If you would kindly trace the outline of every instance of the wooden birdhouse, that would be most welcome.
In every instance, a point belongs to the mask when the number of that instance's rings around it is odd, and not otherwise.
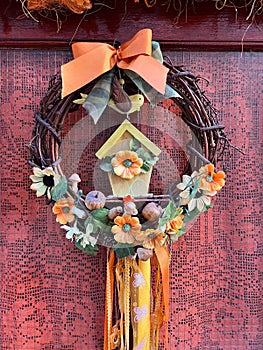
[[[97,152],[96,156],[109,166],[107,169],[107,165],[103,170],[108,171],[109,180],[112,190],[114,196],[124,196],[128,195],[137,196],[143,196],[148,194],[149,185],[152,171],[152,166],[158,159],[161,150],[133,125],[126,119]]]

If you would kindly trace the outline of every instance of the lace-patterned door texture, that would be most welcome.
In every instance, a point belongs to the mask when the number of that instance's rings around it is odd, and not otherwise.
[[[227,184],[216,197],[213,209],[202,215],[195,224],[173,247],[171,266],[171,283],[169,333],[169,349],[188,350],[259,350],[263,350],[262,257],[262,198],[263,108],[263,52],[258,52],[212,51],[180,51],[175,49],[163,51],[177,65],[182,65],[210,81],[210,85],[203,84],[206,94],[220,112],[219,118],[234,146],[240,149],[242,153],[232,149],[223,166],[227,174]],[[47,49],[35,48],[19,49],[2,47],[0,51],[0,82],[1,149],[0,168],[1,174],[0,287],[0,349],[5,350],[68,350],[103,350],[103,335],[106,263],[106,252],[102,247],[96,257],[85,255],[66,239],[44,198],[36,199],[34,192],[30,190],[31,167],[27,165],[29,142],[34,124],[33,115],[48,86],[50,76],[58,72],[61,64],[69,60],[71,56],[70,50],[53,47]],[[157,176],[154,185],[158,191],[159,184]],[[167,350],[163,342],[160,349]]]

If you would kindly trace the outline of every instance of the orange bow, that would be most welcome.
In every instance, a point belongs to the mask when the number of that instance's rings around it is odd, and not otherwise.
[[[146,81],[155,89],[162,94],[165,94],[165,89],[167,74],[169,69],[165,67],[158,61],[151,56],[152,50],[152,31],[149,29],[143,29],[138,32],[131,40],[123,44],[117,49],[108,44],[102,43],[88,43],[84,42],[72,44],[72,49],[74,58],[75,59],[61,66],[62,84],[62,98],[75,91],[111,69],[116,65],[122,69],[128,69],[135,72]]]

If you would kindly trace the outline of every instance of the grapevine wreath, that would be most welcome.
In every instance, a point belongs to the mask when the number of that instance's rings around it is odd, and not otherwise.
[[[52,77],[47,92],[41,101],[39,110],[35,114],[35,124],[30,145],[30,164],[33,168],[31,189],[36,191],[37,197],[45,196],[62,228],[66,231],[66,237],[87,254],[96,254],[99,245],[107,247],[107,262],[104,349],[158,349],[159,330],[164,321],[168,321],[169,305],[169,271],[170,247],[199,215],[211,207],[211,199],[224,186],[225,173],[215,168],[217,162],[222,156],[229,143],[224,131],[224,126],[218,122],[217,113],[199,86],[200,79],[182,67],[173,65],[169,58],[163,58],[158,43],[151,40],[151,30],[145,29],[136,34],[129,42],[115,46],[97,43],[78,43],[73,49],[75,59],[62,67],[62,73]],[[139,178],[149,175],[158,161],[159,149],[129,121],[131,115],[139,111],[143,104],[163,106],[165,101],[179,108],[182,121],[189,127],[192,137],[187,145],[188,157],[180,179],[172,182],[166,194],[131,193],[126,185]],[[96,124],[107,107],[123,115],[123,122],[96,154],[100,161],[100,168],[109,175],[114,194],[106,196],[95,188],[86,193],[81,189],[81,177],[76,172],[67,178],[62,171],[60,149],[64,124],[70,114],[77,111],[81,105]],[[85,70],[92,75],[87,78],[78,73],[79,66],[89,59],[97,66]],[[106,64],[105,70],[98,68],[98,74],[93,71],[100,65],[94,57]],[[108,149],[117,139],[119,147],[107,153]],[[145,73],[147,65],[151,65],[150,76]],[[165,84],[160,88],[159,74]],[[72,87],[71,80],[80,80]],[[168,337],[166,326],[166,343]]]

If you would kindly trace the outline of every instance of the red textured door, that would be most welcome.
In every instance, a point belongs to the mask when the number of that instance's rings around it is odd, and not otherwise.
[[[197,223],[174,245],[171,264],[171,288],[169,332],[169,349],[205,349],[228,350],[244,349],[259,350],[263,348],[262,261],[262,183],[263,121],[262,117],[263,69],[262,34],[254,25],[242,39],[248,24],[242,21],[236,22],[232,11],[216,13],[209,6],[210,20],[203,10],[176,25],[173,18],[160,7],[151,10],[131,4],[125,17],[122,9],[113,13],[108,9],[102,10],[79,27],[75,40],[126,41],[138,30],[147,26],[152,28],[154,39],[160,41],[163,51],[177,65],[182,65],[211,82],[205,89],[208,97],[219,111],[219,117],[233,145],[243,152],[232,149],[224,166],[227,173],[227,184],[214,201],[214,208],[201,216]],[[49,207],[42,198],[37,199],[30,189],[31,168],[27,164],[29,142],[34,124],[33,115],[47,88],[50,76],[58,72],[61,65],[72,57],[68,44],[73,35],[80,17],[72,15],[72,22],[65,21],[60,32],[56,33],[56,24],[41,17],[40,24],[25,18],[18,21],[17,16],[21,11],[16,2],[7,7],[0,21],[1,102],[0,106],[1,126],[1,250],[0,263],[1,269],[0,346],[2,350],[61,349],[73,350],[92,349],[103,349],[103,334],[105,287],[105,250],[101,249],[96,257],[87,256],[74,247],[60,230]]]

